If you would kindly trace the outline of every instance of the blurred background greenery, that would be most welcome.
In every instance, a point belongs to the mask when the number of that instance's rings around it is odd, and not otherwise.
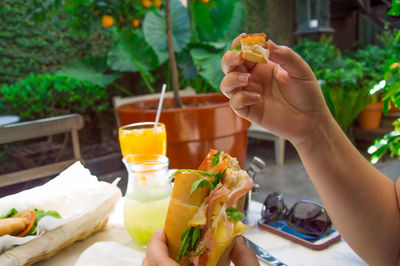
[[[84,114],[86,122],[85,127],[80,133],[82,146],[94,144],[116,138],[116,125],[111,101],[114,96],[129,96],[158,92],[165,81],[171,88],[171,68],[168,58],[165,18],[165,2],[160,0],[109,1],[105,0],[66,1],[58,0],[3,0],[0,10],[0,114],[17,114],[23,120],[31,120],[50,116],[49,102],[52,91],[71,91],[72,112]],[[170,7],[174,46],[178,64],[180,89],[191,86],[199,93],[218,92],[220,80],[224,77],[220,67],[221,56],[230,48],[231,40],[241,32],[264,32],[277,43],[293,47],[309,64],[320,82],[327,103],[333,115],[345,132],[353,139],[352,129],[360,112],[369,104],[380,99],[385,101],[385,113],[389,108],[389,102],[399,105],[399,74],[393,64],[400,61],[400,44],[399,21],[386,13],[399,16],[398,6],[388,6],[376,1],[369,12],[357,1],[326,1],[329,14],[321,17],[326,21],[319,22],[320,17],[310,18],[300,12],[304,4],[313,10],[316,0],[278,1],[195,0],[183,1],[173,0]],[[378,159],[389,149],[393,155],[400,155],[399,137],[395,134],[392,147],[377,146],[374,152]],[[372,96],[370,90],[383,79],[388,81],[386,88]],[[310,29],[303,29],[299,26],[305,20],[309,23]]]

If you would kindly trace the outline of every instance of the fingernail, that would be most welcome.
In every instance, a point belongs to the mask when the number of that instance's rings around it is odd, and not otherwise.
[[[271,40],[268,40],[268,48],[271,49],[271,48],[276,50],[277,49],[280,47]]]
[[[243,82],[247,82],[250,76],[250,74],[248,73],[240,73],[238,77],[239,81]]]

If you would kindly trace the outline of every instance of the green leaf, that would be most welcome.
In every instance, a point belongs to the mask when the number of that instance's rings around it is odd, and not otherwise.
[[[96,57],[91,57],[83,58],[79,60],[73,62],[63,67],[57,74],[72,77],[77,79],[81,81],[86,81],[98,85],[102,87],[106,87],[114,82],[117,78],[121,77],[119,73],[115,73],[105,74],[108,69],[106,62],[106,57],[98,56]]]
[[[194,62],[200,74],[213,88],[218,89],[221,82],[224,76],[221,67],[221,62],[223,55],[225,51],[223,50],[227,50],[225,45],[225,49],[218,51],[210,49],[203,48],[201,47],[192,49],[191,54]]]
[[[199,179],[195,181],[192,185],[191,191],[190,192],[190,196],[192,196],[193,192],[199,188],[204,187],[206,187],[210,189],[210,190],[214,189],[215,186],[207,179],[205,178],[199,178]]]
[[[112,49],[109,55],[108,63],[113,70],[122,71],[129,71],[123,67],[128,67],[126,60],[128,60],[138,71],[142,71],[147,72],[156,68],[159,66],[158,62],[158,58],[156,54],[150,45],[138,34],[130,30],[123,30],[120,34],[120,38],[116,48]],[[115,49],[122,50],[117,53]],[[123,56],[118,58],[118,55]],[[121,59],[123,60],[121,63]]]
[[[234,5],[233,12],[231,19],[231,20],[227,25],[227,27],[219,39],[225,41],[232,40],[237,37],[241,30],[243,25],[243,22],[245,14],[245,9],[243,5],[240,1],[234,1]]]
[[[212,165],[213,167],[217,165],[219,161],[220,153],[222,152],[218,152],[217,155],[216,153],[212,159]]]
[[[196,24],[200,40],[207,41],[211,41],[212,39],[212,32],[215,30],[213,21],[211,15],[211,14],[205,3],[204,3],[200,1],[196,1],[193,7],[193,15],[196,22]]]
[[[226,172],[226,168],[223,172],[218,172],[214,174],[214,180],[211,182],[215,188],[221,181]]]
[[[189,252],[193,251],[196,249],[201,236],[202,231],[201,227],[189,227],[182,233],[181,238],[181,244],[176,261],[178,262],[181,260],[182,256],[189,255]]]
[[[233,207],[230,207],[226,209],[226,212],[227,218],[232,220],[239,221],[243,219],[244,215],[244,214],[237,209]]]
[[[177,0],[172,0],[170,3],[170,19],[172,28],[173,42],[174,51],[178,53],[186,47],[190,41],[191,36],[190,25],[190,20],[188,12],[186,8]],[[160,56],[162,56],[162,53],[167,53],[167,39],[165,19],[165,15],[164,10],[155,10],[157,11],[147,13],[143,23],[143,30],[146,41],[152,46],[154,50],[159,50]]]
[[[8,211],[10,212],[7,212],[7,214],[1,217],[0,218],[0,219],[5,218],[9,218],[13,216],[19,212],[14,208],[13,208]]]

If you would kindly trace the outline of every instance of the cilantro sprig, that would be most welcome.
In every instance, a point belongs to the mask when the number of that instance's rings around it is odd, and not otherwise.
[[[216,166],[219,162],[220,153],[222,152],[218,152],[217,155],[216,153],[212,159],[212,167]]]
[[[226,209],[226,212],[227,218],[232,220],[239,221],[243,219],[244,215],[244,214],[237,209],[233,207],[230,207]]]
[[[210,181],[206,178],[202,177],[195,181],[192,185],[191,191],[190,192],[190,196],[192,196],[193,192],[199,188],[204,187],[206,187],[212,190],[220,183],[226,171],[226,168],[223,172],[219,172],[212,174],[206,172],[208,177],[213,177],[215,178],[211,181]]]
[[[196,250],[199,241],[201,236],[202,231],[201,227],[195,227],[191,226],[186,229],[181,236],[181,244],[176,261],[178,262],[181,260],[182,256],[190,255],[189,253],[195,250]],[[194,256],[196,255],[191,255]]]

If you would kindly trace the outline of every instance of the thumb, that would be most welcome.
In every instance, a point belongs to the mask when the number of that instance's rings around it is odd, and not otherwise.
[[[260,265],[255,253],[245,244],[244,239],[240,236],[236,238],[234,247],[233,248],[231,252],[231,259],[234,264],[234,265],[241,266],[249,266]]]
[[[279,64],[284,70],[288,72],[288,74],[294,78],[305,79],[315,79],[314,75],[309,65],[303,60],[301,56],[296,53],[291,49],[285,46],[279,46],[270,40],[267,42],[268,46],[269,51],[270,49],[270,54],[269,59],[273,62]]]

